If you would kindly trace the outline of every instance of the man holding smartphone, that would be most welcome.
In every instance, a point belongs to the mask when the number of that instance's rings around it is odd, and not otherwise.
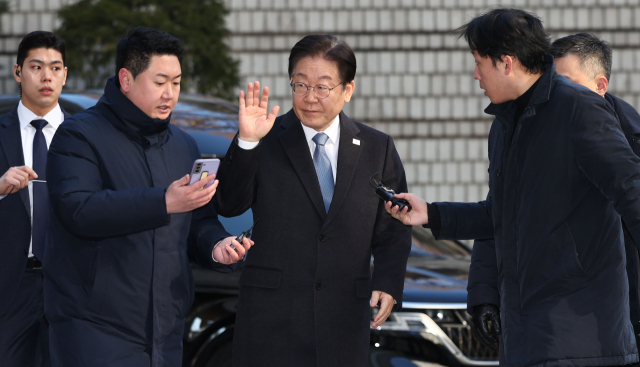
[[[162,31],[141,27],[132,30],[118,43],[115,76],[107,81],[104,94],[95,107],[74,116],[59,129],[51,145],[47,169],[52,214],[50,220],[50,241],[45,252],[45,313],[50,323],[51,358],[53,366],[179,366],[182,360],[182,339],[185,317],[193,301],[194,286],[189,261],[222,272],[232,271],[230,264],[237,262],[254,243],[248,238],[239,243],[224,230],[210,201],[216,190],[217,184],[213,174],[191,185],[189,172],[200,155],[194,139],[170,123],[170,115],[179,97],[183,49],[178,39]]]

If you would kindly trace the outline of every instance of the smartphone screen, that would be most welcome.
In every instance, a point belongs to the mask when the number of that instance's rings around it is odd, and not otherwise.
[[[216,158],[210,159],[199,159],[194,162],[193,167],[191,173],[190,185],[191,185],[211,175],[215,175],[216,174],[220,164],[220,160]],[[213,184],[214,181],[210,181],[204,188],[208,187]]]

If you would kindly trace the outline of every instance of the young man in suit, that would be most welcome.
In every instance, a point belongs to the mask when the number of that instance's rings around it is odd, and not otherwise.
[[[349,102],[355,87],[356,60],[353,50],[344,42],[330,35],[311,35],[303,38],[292,48],[289,59],[289,76],[292,89],[293,109],[277,119],[278,106],[267,116],[268,88],[260,101],[260,83],[249,84],[247,98],[240,94],[240,132],[229,149],[219,173],[220,183],[215,200],[219,212],[226,216],[238,215],[251,207],[257,223],[253,236],[258,245],[250,254],[240,279],[240,292],[233,350],[233,366],[323,367],[336,366],[364,367],[368,365],[370,307],[381,305],[370,327],[378,327],[386,320],[395,304],[399,307],[402,301],[404,278],[410,246],[410,229],[385,213],[383,204],[369,183],[370,177],[377,173],[384,183],[400,192],[407,189],[404,171],[391,137],[348,118],[342,111],[345,102]],[[374,269],[371,275],[370,264],[372,253],[374,258]]]
[[[27,35],[19,44],[17,61],[12,71],[21,91],[21,100],[13,110],[0,118],[0,229],[0,300],[0,354],[3,366],[49,366],[48,323],[44,316],[43,303],[43,283],[42,264],[48,213],[48,197],[45,171],[48,147],[56,130],[67,115],[58,104],[58,99],[67,76],[67,69],[65,65],[65,46],[63,41],[50,32],[36,31]]]

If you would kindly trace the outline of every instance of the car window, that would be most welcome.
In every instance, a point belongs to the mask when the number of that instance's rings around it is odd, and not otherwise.
[[[412,230],[412,246],[410,256],[435,256],[439,255],[452,256],[470,256],[470,251],[463,245],[458,242],[449,240],[436,240],[433,235],[430,229],[423,228],[422,226],[414,226]]]
[[[217,131],[223,131],[236,132],[238,128],[238,111],[234,112],[213,103],[204,103],[184,102],[180,101],[176,106],[172,114],[172,123],[182,128],[194,129],[214,129]]]

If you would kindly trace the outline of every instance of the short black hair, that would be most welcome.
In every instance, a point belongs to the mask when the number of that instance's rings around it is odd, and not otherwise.
[[[472,51],[476,51],[481,57],[490,57],[494,65],[506,55],[515,57],[529,73],[539,73],[544,71],[544,57],[550,50],[550,38],[545,32],[541,21],[538,17],[531,13],[517,9],[509,9],[501,8],[487,11],[456,30],[468,43]]]
[[[290,53],[288,67],[289,78],[292,79],[296,67],[299,61],[306,57],[321,57],[326,60],[336,62],[338,67],[339,77],[344,88],[349,83],[354,80],[357,66],[354,52],[349,45],[345,42],[332,35],[307,35],[295,44]]]
[[[66,57],[64,41],[53,33],[46,31],[33,31],[24,37],[19,44],[17,56],[17,64],[22,68],[29,51],[40,48],[53,49],[61,53],[63,65],[65,63]]]
[[[134,79],[148,68],[150,64],[151,57],[155,55],[159,56],[164,55],[175,55],[179,60],[180,64],[182,64],[184,49],[180,41],[175,37],[163,31],[158,30],[146,27],[137,27],[130,30],[126,36],[120,40],[117,46],[116,65],[116,75],[119,73],[120,69],[125,68],[131,72]],[[116,83],[119,87],[119,78],[115,77]]]
[[[552,45],[550,52],[554,58],[560,58],[570,54],[574,54],[578,56],[580,60],[580,64],[584,71],[593,79],[600,73],[604,74],[607,80],[610,79],[612,64],[612,49],[610,43],[597,37],[593,34],[587,33],[580,33],[568,36],[555,40]]]

